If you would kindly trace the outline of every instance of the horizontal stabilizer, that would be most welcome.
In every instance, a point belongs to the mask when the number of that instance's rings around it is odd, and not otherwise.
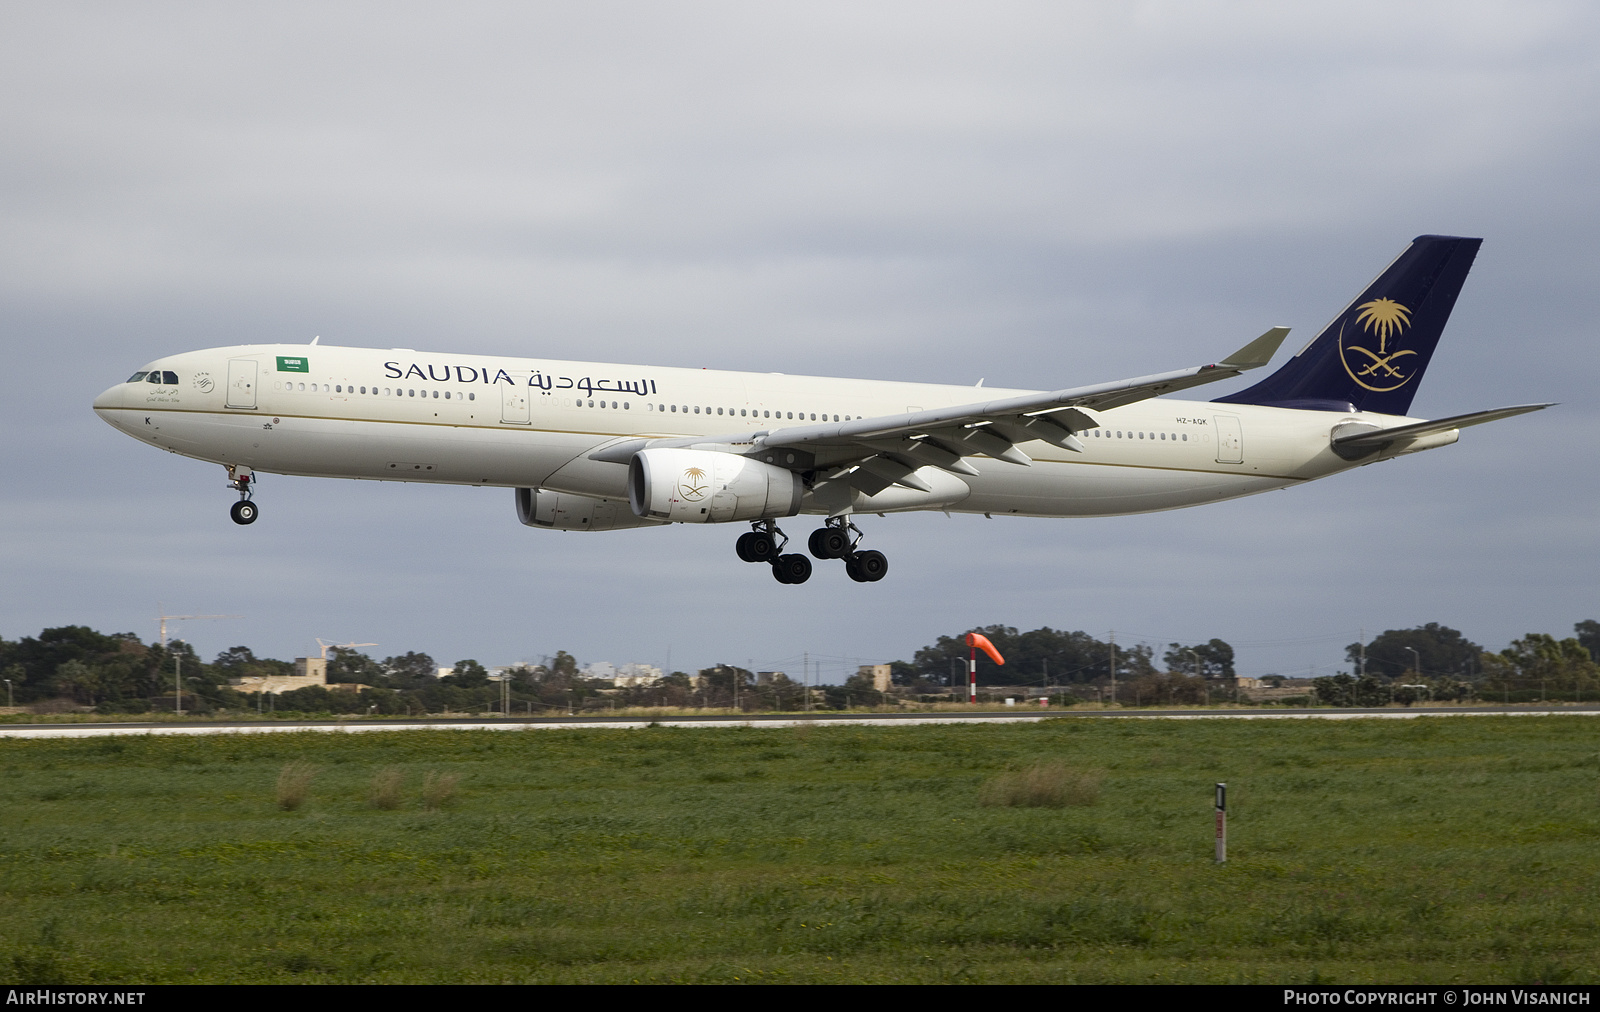
[[[1398,441],[1416,439],[1424,436],[1477,425],[1542,409],[1552,406],[1554,402],[1504,407],[1434,420],[1387,428],[1356,432],[1334,437],[1332,441],[1333,448],[1342,456],[1353,457],[1382,449]]]

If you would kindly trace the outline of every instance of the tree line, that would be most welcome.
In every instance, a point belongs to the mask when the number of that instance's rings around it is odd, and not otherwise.
[[[0,676],[5,680],[9,704],[48,709],[92,708],[103,713],[136,713],[177,708],[193,712],[229,710],[404,714],[499,710],[534,714],[616,707],[734,707],[751,710],[834,709],[884,700],[868,677],[855,675],[841,685],[807,688],[781,674],[760,681],[752,671],[724,663],[692,673],[674,671],[653,685],[618,688],[582,675],[575,657],[563,650],[542,663],[512,667],[503,686],[475,659],[458,660],[445,678],[430,655],[415,651],[378,659],[350,648],[331,648],[327,666],[328,687],[312,686],[269,695],[243,692],[229,683],[243,677],[293,675],[293,662],[259,657],[247,646],[230,647],[206,663],[187,642],[145,643],[134,633],[103,634],[85,626],[65,626],[11,642],[0,637]],[[1499,651],[1489,651],[1439,623],[1389,631],[1346,648],[1347,671],[1314,680],[1315,703],[1358,707],[1430,699],[1538,700],[1600,698],[1600,621],[1577,622],[1572,638],[1532,632]],[[1065,703],[1096,700],[1135,705],[1208,703],[1218,682],[1236,677],[1234,647],[1219,638],[1193,644],[1169,643],[1158,653],[1148,644],[1121,644],[1078,631],[992,625],[973,628],[993,641],[1007,661],[1003,668],[978,653],[978,685],[1037,688]],[[889,667],[895,696],[965,698],[967,651],[965,632],[942,636]]]

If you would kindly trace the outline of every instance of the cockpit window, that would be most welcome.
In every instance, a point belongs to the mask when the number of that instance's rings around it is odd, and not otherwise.
[[[161,372],[152,370],[147,376],[146,382],[154,384],[161,384]]]
[[[132,383],[143,381],[146,376],[146,372],[140,371],[131,375],[125,382]]]
[[[165,385],[177,385],[179,381],[176,373],[172,371],[162,371],[162,383]]]

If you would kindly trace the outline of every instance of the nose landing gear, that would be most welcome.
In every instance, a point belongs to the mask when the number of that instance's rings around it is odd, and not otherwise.
[[[788,584],[802,584],[811,577],[812,567],[810,560],[799,554],[781,554],[790,539],[770,519],[752,522],[753,531],[740,536],[736,544],[736,551],[741,560],[753,563],[768,563],[772,568],[774,577],[778,582]]]
[[[238,492],[240,499],[230,507],[230,515],[234,523],[241,525],[251,524],[257,519],[259,511],[257,506],[253,503],[251,486],[254,479],[253,472],[250,468],[243,466],[229,466],[228,471],[231,481],[227,487]]]

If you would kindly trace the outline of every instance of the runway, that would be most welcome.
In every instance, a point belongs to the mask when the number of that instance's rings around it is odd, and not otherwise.
[[[0,725],[0,738],[61,738],[130,734],[236,734],[308,731],[353,733],[410,730],[559,730],[594,729],[791,727],[804,725],[893,727],[932,724],[993,723],[1034,723],[1047,720],[1347,719],[1406,719],[1430,716],[1523,716],[1600,715],[1600,704],[1551,708],[1506,706],[1348,709],[1118,710],[1071,710],[1016,712],[861,714],[847,713],[680,716],[656,720],[633,717],[502,717],[265,721],[127,722]]]

